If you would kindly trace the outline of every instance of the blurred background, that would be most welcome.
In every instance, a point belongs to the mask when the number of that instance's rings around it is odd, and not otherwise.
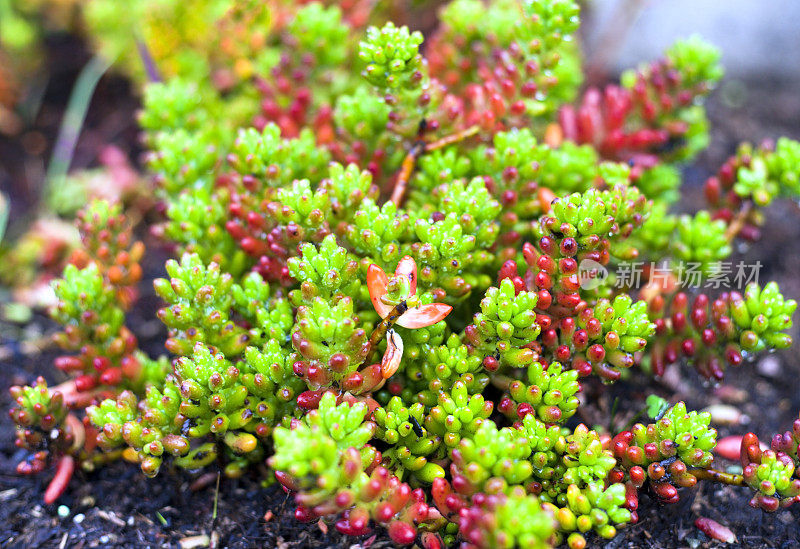
[[[784,135],[797,139],[800,134],[800,2],[793,0],[595,0],[584,3],[582,34],[585,59],[591,68],[590,77],[601,82],[614,77],[626,69],[657,57],[678,38],[698,34],[721,49],[725,76],[719,88],[708,100],[708,113],[712,128],[712,146],[700,157],[698,166],[712,169],[732,153],[740,141],[756,142]],[[695,174],[690,167],[687,184],[699,183],[708,174]]]
[[[800,80],[800,5],[796,0],[643,0],[596,0],[587,4],[592,18],[586,34],[586,50],[592,52],[603,46],[600,39],[608,29],[630,18],[630,24],[621,26],[625,35],[604,68],[613,71],[620,71],[645,59],[655,58],[677,38],[689,34],[699,34],[722,50],[722,61],[730,78],[778,78],[793,81]]]
[[[224,34],[237,28],[226,17],[232,5],[240,7],[242,13],[255,13],[275,0],[141,0],[0,0],[0,271],[0,298],[3,286],[17,286],[17,298],[35,303],[38,295],[34,281],[37,272],[58,272],[61,261],[77,236],[69,221],[90,194],[117,198],[148,189],[141,167],[136,115],[143,86],[156,64],[166,78],[193,65],[198,54],[213,65],[214,49],[223,47]],[[707,104],[713,130],[711,146],[685,174],[689,188],[705,179],[743,140],[756,143],[783,135],[800,139],[800,16],[800,0],[583,0],[580,42],[584,55],[587,86],[615,80],[622,70],[656,59],[678,38],[698,34],[722,49],[726,76]],[[380,9],[398,22],[430,33],[442,1],[416,1],[346,0],[353,5]]]

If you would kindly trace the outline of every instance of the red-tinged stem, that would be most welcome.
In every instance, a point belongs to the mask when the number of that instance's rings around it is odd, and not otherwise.
[[[425,149],[425,145],[423,141],[417,141],[411,148],[401,164],[401,169],[397,177],[390,201],[399,207],[402,202],[408,183],[415,168],[417,159]]]
[[[689,468],[687,472],[694,476],[699,480],[706,480],[734,486],[744,486],[745,484],[743,475],[727,473],[712,469],[696,468]]]
[[[449,145],[457,143],[477,134],[480,128],[477,124],[466,129],[443,137],[425,145],[424,152],[431,152]]]
[[[371,335],[369,341],[369,349],[363,364],[369,364],[373,356],[378,344],[385,336],[389,329],[391,329],[397,321],[408,309],[407,301],[403,300],[395,306],[383,320],[376,326]]]
[[[732,220],[725,233],[726,241],[731,242],[736,237],[743,228],[752,208],[752,204],[748,201],[743,204],[742,207]]]
[[[401,204],[418,159],[424,153],[431,152],[466,139],[478,133],[480,127],[476,125],[450,135],[445,136],[433,142],[427,143],[420,139],[414,143],[402,163],[395,184],[390,200],[392,202],[399,207]]]
[[[53,504],[65,491],[73,474],[75,466],[75,462],[72,456],[66,455],[61,457],[58,463],[56,473],[46,490],[44,496],[44,502],[47,504]]]
[[[551,123],[546,127],[544,139],[545,143],[552,148],[559,148],[562,144],[564,139],[563,130],[559,124],[555,123]]]
[[[75,380],[69,380],[56,386],[49,388],[49,394],[52,395],[59,391],[62,395],[66,406],[71,409],[84,408],[90,405],[96,397],[108,392],[108,390],[99,388],[88,391],[79,392],[75,386]]]

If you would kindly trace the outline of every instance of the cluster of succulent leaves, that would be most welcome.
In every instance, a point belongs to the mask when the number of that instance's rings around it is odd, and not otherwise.
[[[798,304],[793,300],[785,300],[775,283],[770,281],[762,288],[756,283],[747,284],[742,294],[735,292],[725,292],[712,301],[704,294],[699,294],[690,302],[687,293],[678,292],[666,300],[660,294],[650,298],[648,308],[656,326],[655,336],[650,347],[649,366],[656,375],[661,375],[667,365],[683,357],[691,359],[696,369],[704,376],[711,379],[722,379],[726,363],[735,366],[741,364],[744,359],[764,350],[789,348],[793,340],[784,332],[791,324],[791,318]]]
[[[54,286],[58,303],[52,315],[64,328],[57,341],[70,353],[59,364],[75,378],[71,385],[49,390],[42,384],[13,390],[21,446],[41,453],[44,433],[60,426],[63,440],[53,451],[70,452],[67,413],[85,414],[98,439],[79,451],[86,464],[102,453],[138,462],[146,475],[156,475],[165,463],[189,469],[220,466],[229,477],[265,460],[278,480],[297,497],[299,520],[332,519],[340,532],[360,536],[381,525],[398,544],[543,547],[563,542],[582,548],[592,534],[606,539],[637,518],[638,490],[648,487],[668,502],[710,468],[716,437],[707,414],[688,413],[682,402],[664,409],[652,423],[614,434],[576,422],[582,382],[621,380],[636,366],[660,376],[668,365],[683,360],[711,379],[755,353],[788,346],[794,300],[785,300],[774,283],[689,299],[676,285],[689,263],[698,263],[700,280],[712,280],[739,238],[773,196],[797,196],[799,144],[781,139],[774,148],[744,149],[707,184],[709,209],[681,218],[669,210],[679,195],[680,165],[707,142],[702,100],[721,76],[716,50],[696,38],[676,44],[663,59],[624,77],[621,85],[578,94],[581,76],[574,36],[580,11],[573,0],[454,0],[441,11],[441,24],[422,48],[423,36],[352,6],[206,2],[175,27],[168,11],[138,16],[158,38],[151,51],[163,81],[146,86],[140,124],[163,221],[153,231],[175,250],[154,287],[163,304],[157,316],[168,328],[167,357],[149,359],[125,325],[143,255],[117,205],[92,203],[80,219],[83,247]],[[798,427],[771,451],[749,454],[742,481],[758,493],[753,503],[767,509],[795,501]],[[638,258],[665,264],[667,284],[639,289],[612,276],[586,281],[583,266],[612,270]],[[215,25],[229,31],[213,56],[207,43],[193,55],[164,56],[171,40],[183,43],[222,11]],[[108,22],[109,2],[96,1],[88,17]]]
[[[639,488],[647,481],[660,499],[666,502],[678,501],[677,487],[691,487],[698,481],[692,473],[695,469],[708,469],[713,461],[712,451],[716,445],[716,430],[710,427],[710,413],[687,412],[683,401],[675,405],[656,414],[656,422],[648,425],[637,423],[628,430],[617,434],[612,441],[614,455],[617,460],[617,467],[611,476],[616,480],[626,480],[631,487]]]

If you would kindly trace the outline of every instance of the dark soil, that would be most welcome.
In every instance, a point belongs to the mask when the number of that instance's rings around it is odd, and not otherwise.
[[[383,532],[364,539],[342,538],[333,527],[295,522],[292,501],[278,486],[262,487],[263,476],[258,470],[238,480],[221,480],[217,493],[215,475],[202,477],[184,472],[167,471],[148,481],[135,466],[120,462],[91,473],[77,472],[67,491],[55,506],[44,506],[42,498],[50,473],[31,478],[17,476],[13,468],[22,456],[13,443],[13,427],[4,412],[0,416],[0,547],[138,547],[187,546],[194,536],[208,535],[210,543],[220,547],[312,547],[353,545],[379,547],[391,545]],[[584,422],[606,421],[614,399],[619,397],[618,428],[640,407],[645,395],[654,391],[672,400],[684,399],[690,408],[699,409],[720,402],[737,407],[746,417],[736,426],[719,426],[720,436],[754,431],[767,441],[774,432],[788,428],[800,409],[800,367],[795,350],[777,354],[778,370],[751,363],[729,372],[722,390],[706,386],[692,370],[674,370],[657,383],[636,371],[629,380],[608,388],[587,384]],[[697,516],[710,517],[730,527],[738,536],[738,547],[800,547],[800,505],[769,516],[748,506],[748,490],[701,483],[697,488],[683,490],[679,504],[664,506],[643,494],[638,523],[625,529],[610,543],[591,538],[591,545],[611,547],[707,547],[716,545],[692,525]],[[756,81],[725,87],[712,98],[709,111],[715,131],[713,143],[696,168],[688,171],[687,207],[698,203],[700,181],[745,139],[758,140],[786,135],[800,139],[800,98],[788,83]],[[38,116],[18,140],[0,139],[0,185],[11,195],[18,212],[33,206],[41,180],[31,175],[30,165],[42,167],[53,141],[71,84],[87,55],[73,39],[61,38],[51,50],[62,57],[50,62],[51,75]],[[77,149],[74,166],[93,165],[99,145],[112,141],[135,157],[137,149],[133,114],[137,104],[124,80],[110,75],[100,85]],[[760,281],[776,280],[786,295],[800,298],[800,213],[796,205],[784,203],[771,207],[762,241],[733,258],[763,263]],[[37,355],[16,354],[0,363],[0,387],[29,382],[41,373],[52,383],[63,380],[52,368],[53,350]],[[162,353],[163,328],[153,315],[159,303],[148,283],[141,284],[142,297],[130,323],[147,352]],[[54,328],[43,316],[26,326],[0,325],[0,345],[19,352],[19,341],[34,338]],[[150,278],[163,274],[163,254],[152,254],[152,263],[146,266]],[[4,390],[0,390],[0,409],[8,409],[11,400]],[[800,330],[795,328],[792,335],[797,341]]]
[[[4,412],[0,416],[0,547],[77,547],[180,547],[196,536],[206,535],[218,547],[321,547],[349,545],[335,529],[300,523],[294,520],[292,499],[276,484],[265,488],[261,481],[270,477],[263,468],[237,480],[221,479],[218,493],[216,474],[191,474],[181,470],[165,471],[155,479],[147,479],[135,465],[120,461],[92,472],[77,471],[66,493],[53,505],[44,505],[42,500],[51,472],[34,477],[23,477],[16,474],[15,467],[26,453],[14,446],[14,428],[8,416]],[[129,324],[137,329],[142,349],[154,355],[163,354],[164,327],[154,316],[159,304],[150,282],[155,276],[161,276],[166,255],[158,252],[157,243],[152,243],[139,298]],[[62,382],[66,377],[51,366],[58,351],[52,349],[42,354],[26,356],[20,352],[11,358],[0,362],[0,410],[8,410],[12,402],[5,388],[14,384],[29,383],[38,375],[44,375],[50,383]],[[16,326],[0,325],[4,347],[19,350],[17,341],[54,330],[55,325],[44,317],[38,317],[22,330]],[[388,538],[373,536],[372,547],[389,546]]]

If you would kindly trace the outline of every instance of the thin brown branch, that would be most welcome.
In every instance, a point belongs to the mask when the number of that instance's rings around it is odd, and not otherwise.
[[[417,141],[412,147],[402,162],[400,171],[397,177],[390,201],[399,207],[403,199],[410,179],[416,166],[417,159],[426,147],[423,141]]]
[[[392,202],[399,207],[403,200],[411,177],[415,169],[418,158],[424,153],[431,152],[464,140],[478,133],[480,127],[476,126],[472,126],[464,130],[443,137],[433,142],[427,143],[420,139],[415,142],[402,162],[400,171],[398,174],[390,200]]]
[[[371,335],[369,341],[369,347],[365,359],[364,364],[370,364],[372,358],[379,342],[384,338],[389,329],[391,329],[403,313],[408,310],[408,303],[404,300],[395,306],[383,320],[376,326]]]
[[[725,233],[725,236],[728,242],[731,242],[739,233],[744,227],[752,209],[752,203],[748,201],[744,203],[742,207],[732,220]]]
[[[437,140],[427,144],[425,146],[424,152],[431,152],[444,147],[457,143],[477,134],[479,130],[479,126],[475,125],[463,130],[443,137]]]

